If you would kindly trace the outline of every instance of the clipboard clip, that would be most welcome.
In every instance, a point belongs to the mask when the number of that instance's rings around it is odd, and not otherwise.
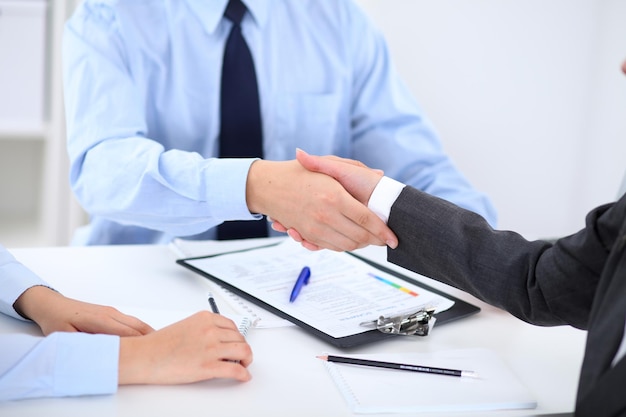
[[[429,307],[407,314],[401,314],[389,317],[380,316],[377,320],[364,322],[360,323],[361,326],[375,328],[383,333],[389,334],[406,335],[427,336],[434,325],[436,320],[434,316],[435,308]]]

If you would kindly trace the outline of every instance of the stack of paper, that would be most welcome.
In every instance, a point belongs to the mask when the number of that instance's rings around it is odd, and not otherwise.
[[[354,413],[402,413],[476,411],[535,408],[537,404],[531,395],[495,352],[485,349],[465,349],[430,353],[413,353],[349,356],[365,359],[470,371],[478,372],[479,378],[457,377],[325,362],[324,363],[337,386]]]

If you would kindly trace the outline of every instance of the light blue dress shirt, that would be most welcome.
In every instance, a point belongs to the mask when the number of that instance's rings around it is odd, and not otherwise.
[[[173,237],[198,235],[226,220],[255,219],[246,207],[245,186],[251,159],[217,159],[221,66],[224,44],[232,24],[222,16],[228,0],[85,0],[69,20],[64,35],[64,76],[71,186],[79,200],[91,216],[91,225],[75,243],[92,244],[125,243],[165,243]],[[495,226],[495,211],[486,196],[473,189],[442,149],[439,138],[394,69],[384,39],[360,9],[349,0],[245,0],[250,12],[243,18],[242,29],[254,59],[258,80],[264,139],[264,155],[267,160],[293,160],[297,146],[313,154],[331,154],[357,159],[372,167],[383,169],[387,176],[443,198],[481,214]],[[214,237],[211,230],[203,238]]]
[[[54,397],[99,394],[110,394],[116,392],[118,383],[119,340],[118,336],[77,333],[54,333],[46,337],[41,337],[16,333],[1,333],[0,338],[0,401],[40,397]],[[44,281],[14,258],[4,247],[0,246],[0,312],[17,319],[24,320],[13,308],[14,301],[27,289],[36,285],[47,285]]]

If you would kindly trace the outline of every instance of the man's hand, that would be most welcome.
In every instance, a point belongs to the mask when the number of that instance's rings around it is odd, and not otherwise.
[[[310,155],[302,150],[298,149],[295,155],[299,163],[309,171],[325,174],[332,177],[336,180],[355,198],[360,202],[367,206],[372,193],[383,175],[382,171],[375,169],[371,169],[359,161],[333,156],[327,156],[323,157]]]
[[[319,157],[310,155],[298,148],[296,156],[297,160],[303,167],[312,172],[321,173],[330,176],[336,180],[356,199],[362,204],[366,206],[373,191],[383,174],[382,171],[369,168],[359,161],[332,156]],[[300,243],[306,248],[310,250],[318,250],[322,248],[302,235],[297,227],[288,227],[276,219],[271,217],[272,229],[282,232],[286,232],[291,238]],[[397,247],[397,237],[390,231],[392,233],[385,236],[385,244],[393,248]],[[367,246],[363,244],[358,247]]]
[[[68,298],[50,288],[42,286],[35,286],[26,290],[14,303],[14,308],[23,316],[32,320],[39,325],[45,336],[56,331],[71,332],[100,333],[124,336],[135,336],[148,334],[154,330],[149,325],[134,317],[126,315],[111,307],[87,303]]]
[[[228,318],[206,311],[202,311],[174,324],[145,336],[135,337],[122,337],[120,343],[119,370],[119,384],[177,384],[188,383],[215,378],[230,378],[247,382],[251,377],[247,368],[252,361],[252,350],[233,322]]]
[[[335,180],[329,176],[307,170],[297,160],[280,162],[259,160],[253,163],[248,174],[246,198],[250,212],[263,213],[283,225],[285,229],[296,229],[305,241],[311,244],[310,249],[326,248],[337,251],[353,250],[369,245],[384,245],[388,242],[396,240],[395,234],[374,213],[352,196]]]

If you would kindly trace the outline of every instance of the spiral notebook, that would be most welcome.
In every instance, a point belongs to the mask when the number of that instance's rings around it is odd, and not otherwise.
[[[158,330],[193,315],[196,311],[175,310],[153,309],[149,309],[125,306],[114,306],[122,313],[133,316],[145,322],[155,329]],[[225,315],[236,324],[240,333],[245,337],[248,333],[255,325],[256,320],[252,317],[245,315]]]
[[[290,326],[296,326],[293,323],[274,314],[269,311],[258,306],[235,294],[226,288],[214,282],[210,282],[209,284],[213,290],[221,299],[226,301],[231,308],[238,313],[249,317],[256,322],[255,328],[272,328]]]
[[[495,352],[487,349],[477,348],[426,353],[404,353],[371,355],[341,355],[389,362],[474,371],[478,373],[478,378],[456,377],[335,363],[323,362],[336,385],[353,413],[365,414],[382,413],[420,413],[501,410],[512,409],[529,409],[536,408],[537,404],[530,392],[518,379]]]

